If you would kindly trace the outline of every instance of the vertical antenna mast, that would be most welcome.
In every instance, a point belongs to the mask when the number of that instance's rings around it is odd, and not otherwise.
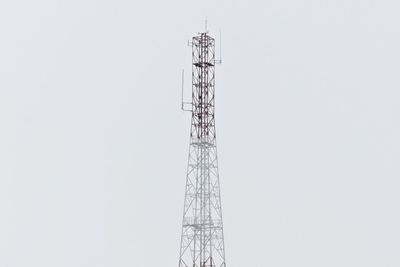
[[[190,142],[186,182],[179,263],[179,267],[225,267],[225,257],[222,214],[217,155],[215,123],[215,39],[208,35],[207,31],[192,38],[192,98]]]
[[[184,110],[184,95],[183,97],[184,91],[184,69],[182,69],[182,84],[181,99],[181,109]]]
[[[222,62],[222,32],[220,29],[219,34],[219,40],[220,38],[219,42],[220,44],[219,43],[220,47],[219,60],[219,64],[223,63]]]

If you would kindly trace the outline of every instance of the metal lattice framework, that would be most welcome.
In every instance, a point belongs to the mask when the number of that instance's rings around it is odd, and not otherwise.
[[[206,33],[201,33],[193,38],[191,43],[192,49],[192,78],[191,127],[189,153],[184,205],[179,267],[225,267],[225,259],[223,227],[217,154],[214,110],[215,112],[215,40]]]

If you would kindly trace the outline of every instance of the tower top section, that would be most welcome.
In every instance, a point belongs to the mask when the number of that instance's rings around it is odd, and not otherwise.
[[[216,135],[215,130],[215,51],[215,39],[210,36],[207,32],[205,32],[193,37],[191,42],[192,50],[192,118],[191,137],[196,142],[205,142],[211,144],[215,144],[215,139]]]
[[[197,60],[197,62],[193,62],[193,64],[198,64],[195,66],[202,67],[207,67],[214,66],[215,64],[215,39],[210,36],[209,36],[207,32],[203,33],[201,33],[197,36],[192,37],[192,47],[199,51],[195,51],[198,53],[193,54],[193,56],[197,56],[193,61]]]

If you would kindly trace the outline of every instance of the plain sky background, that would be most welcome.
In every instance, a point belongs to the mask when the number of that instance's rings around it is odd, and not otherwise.
[[[1,0],[0,5],[0,267],[132,267],[177,266],[180,236],[189,135],[190,115],[180,111],[181,68],[190,69],[191,55],[187,42],[191,36],[204,29],[204,18],[208,17],[210,33],[217,37],[222,28],[223,64],[216,69],[216,119],[227,262],[227,267],[400,267],[400,104],[400,2],[393,0],[335,0],[241,1],[237,0],[207,1],[37,0]],[[190,76],[186,76],[186,92],[188,96]]]

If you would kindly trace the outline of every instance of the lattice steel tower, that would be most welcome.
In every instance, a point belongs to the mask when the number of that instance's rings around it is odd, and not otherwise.
[[[215,58],[215,40],[205,32],[192,38],[191,44],[192,50],[192,101],[188,103],[191,107],[191,124],[189,152],[184,205],[180,252],[179,267],[226,267],[225,260],[223,228],[219,178],[218,171],[215,122],[215,64],[219,62]]]

